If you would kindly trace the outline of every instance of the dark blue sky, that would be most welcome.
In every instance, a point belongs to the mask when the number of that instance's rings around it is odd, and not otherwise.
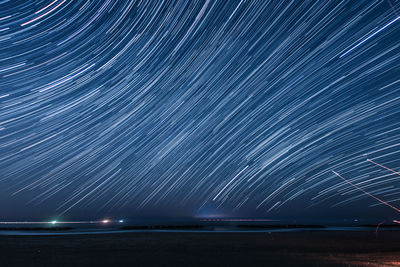
[[[399,216],[398,212],[355,188],[340,177],[393,206],[400,207],[400,20],[398,13],[400,0],[361,1],[110,1],[3,1],[0,6],[0,214],[2,218],[92,217],[107,216],[141,217],[150,216],[171,217],[190,216],[283,217],[382,218]]]

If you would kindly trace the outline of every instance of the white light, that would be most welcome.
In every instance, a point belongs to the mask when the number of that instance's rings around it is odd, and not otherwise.
[[[106,219],[101,222],[105,224],[110,222],[109,221],[109,220]]]
[[[53,220],[55,221],[51,221],[51,225],[52,223],[53,225],[57,223],[57,221]]]
[[[125,221],[123,220],[119,220],[119,223],[123,223]]]

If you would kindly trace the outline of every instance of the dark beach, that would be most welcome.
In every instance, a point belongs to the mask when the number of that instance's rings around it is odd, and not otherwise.
[[[133,232],[109,234],[95,234],[31,236],[0,236],[0,258],[1,266],[400,266],[400,231],[383,230],[377,233],[370,231],[326,231],[266,232],[184,232],[174,231],[159,232],[155,231],[143,232]]]

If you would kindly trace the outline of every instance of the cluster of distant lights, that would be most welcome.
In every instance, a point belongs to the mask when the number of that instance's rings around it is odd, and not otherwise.
[[[119,220],[115,220],[103,219],[105,220],[93,221],[60,221],[54,220],[49,223],[53,225],[58,224],[108,224],[123,223],[126,221],[121,219]]]
[[[104,220],[86,221],[60,221],[56,220],[48,221],[0,221],[0,224],[49,224],[53,225],[60,224],[110,224],[123,223],[126,221],[122,219],[117,220],[103,219]]]
[[[125,221],[121,219],[122,220],[113,220],[103,219],[105,220],[97,221],[84,221],[68,222],[54,220],[50,222],[50,223],[54,225],[58,223],[62,224],[75,223],[99,223],[103,224],[116,223],[124,223]]]

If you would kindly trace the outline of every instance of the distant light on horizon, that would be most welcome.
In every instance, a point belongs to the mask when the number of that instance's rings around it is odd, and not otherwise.
[[[207,222],[216,222],[220,221],[225,222],[274,222],[279,221],[281,220],[273,219],[264,219],[240,218],[203,218],[205,219],[200,219],[200,221]]]

